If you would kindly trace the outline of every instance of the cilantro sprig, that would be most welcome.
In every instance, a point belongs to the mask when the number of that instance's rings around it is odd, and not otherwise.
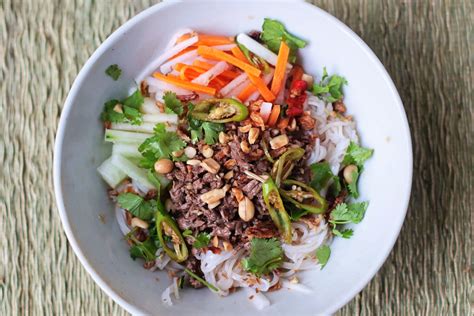
[[[245,270],[257,275],[267,274],[281,266],[283,262],[283,252],[280,241],[274,238],[269,239],[253,238],[251,242],[250,256],[242,260],[242,265]]]
[[[141,112],[139,110],[144,101],[144,98],[138,88],[136,91],[124,100],[120,100],[114,99],[107,101],[104,105],[104,109],[101,115],[101,120],[105,122],[120,123],[129,123],[135,125],[140,125],[143,121]]]
[[[267,46],[270,50],[277,54],[278,54],[280,46],[281,41],[285,41],[285,42],[290,48],[290,54],[289,59],[291,63],[295,62],[296,58],[296,53],[299,48],[304,48],[307,44],[307,42],[293,35],[287,31],[284,25],[280,22],[276,20],[265,18],[262,28],[261,39]]]
[[[218,140],[218,136],[221,131],[224,131],[224,124],[221,123],[207,122],[196,119],[189,115],[188,116],[188,125],[189,123],[188,129],[190,132],[192,142],[195,143],[202,139],[207,143],[205,144],[211,145],[215,144]],[[191,102],[189,105],[189,112],[191,112],[194,106]]]
[[[120,207],[127,210],[134,216],[146,221],[150,221],[153,217],[156,211],[157,207],[155,200],[146,200],[142,197],[136,194],[132,193],[120,193],[117,198],[117,202]]]
[[[122,71],[117,64],[111,64],[105,71],[105,73],[109,76],[115,81],[117,81],[121,75]]]
[[[312,89],[312,93],[316,96],[325,101],[331,103],[342,99],[343,95],[342,89],[343,85],[347,85],[347,80],[343,77],[336,75],[329,76],[325,67],[323,70],[323,75],[319,83],[314,83]]]
[[[356,142],[351,141],[346,151],[346,153],[343,159],[343,164],[346,165],[354,164],[361,168],[367,159],[368,160],[373,154],[374,150],[372,149],[364,148],[355,143]]]
[[[173,152],[178,151],[184,148],[187,144],[174,132],[166,131],[166,127],[164,123],[157,123],[154,129],[154,135],[148,138],[139,146],[138,150],[142,154],[143,158],[140,163],[141,166],[145,168],[152,168],[154,164],[158,159],[165,158],[176,160],[184,157],[177,158],[172,155]]]
[[[364,217],[366,210],[368,206],[368,202],[360,202],[348,204],[344,203],[338,204],[334,210],[330,213],[329,222],[332,226],[332,231],[334,235],[345,238],[350,238],[353,234],[353,230],[349,229],[339,230],[338,225],[342,225],[352,223],[357,224],[361,222]]]

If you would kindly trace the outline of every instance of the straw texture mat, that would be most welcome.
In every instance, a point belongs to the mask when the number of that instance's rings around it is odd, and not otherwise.
[[[414,1],[396,0],[322,0],[313,2],[345,22],[366,41],[387,68],[399,90],[404,103],[412,131],[414,154],[414,170],[413,191],[407,218],[396,246],[384,266],[364,290],[340,311],[339,315],[472,315],[470,297],[472,290],[472,220],[473,146],[472,33],[473,1],[449,0]],[[81,266],[70,247],[62,230],[54,199],[52,180],[52,163],[54,138],[63,103],[74,78],[87,59],[105,38],[131,17],[151,5],[153,1],[25,0],[0,0],[0,160],[0,315],[117,315],[126,313],[99,289]]]

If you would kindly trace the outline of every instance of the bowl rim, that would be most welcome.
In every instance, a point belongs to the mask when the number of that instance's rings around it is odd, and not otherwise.
[[[131,314],[144,314],[143,310],[125,299],[105,281],[88,260],[75,237],[66,210],[63,197],[61,176],[62,154],[63,141],[69,115],[76,97],[86,76],[99,57],[125,32],[143,19],[169,6],[187,1],[185,0],[165,0],[145,9],[130,19],[113,32],[94,52],[89,58],[79,72],[72,85],[64,104],[61,114],[55,140],[53,163],[53,178],[56,201],[62,225],[72,249],[85,269],[104,292],[123,308]],[[402,207],[398,222],[392,223],[396,232],[382,250],[381,259],[379,263],[375,265],[373,269],[366,270],[359,282],[354,285],[352,290],[345,293],[339,303],[332,306],[326,313],[332,314],[344,306],[360,292],[372,279],[386,261],[394,246],[403,225],[409,205],[412,184],[413,166],[413,156],[411,134],[405,110],[401,99],[395,85],[387,71],[377,56],[359,36],[340,20],[315,5],[302,1],[292,2],[317,12],[333,22],[342,31],[351,37],[376,67],[384,81],[388,86],[400,113],[401,122],[409,156],[405,157],[408,162],[408,175],[405,193],[401,202]],[[235,2],[250,1],[248,0],[230,0]],[[288,2],[292,0],[277,0],[277,2]]]

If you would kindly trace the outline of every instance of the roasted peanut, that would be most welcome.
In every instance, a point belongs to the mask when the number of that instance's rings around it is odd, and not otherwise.
[[[252,127],[252,125],[250,124],[246,124],[248,125],[241,126],[238,128],[240,132],[245,133],[249,132],[249,131]]]
[[[346,183],[351,184],[353,181],[353,174],[354,172],[358,172],[358,167],[355,165],[349,165],[345,167],[343,171],[343,176],[346,182]]]
[[[260,133],[260,129],[258,128],[252,128],[249,130],[248,139],[249,144],[255,144],[255,143],[258,138]]]
[[[245,140],[240,143],[240,147],[242,151],[243,152],[247,154],[250,153],[250,148],[249,143]]]
[[[163,158],[158,160],[157,160],[154,165],[154,168],[156,172],[162,174],[166,174],[172,171],[174,167],[174,163],[171,160]]]
[[[211,158],[213,156],[214,152],[214,151],[210,146],[206,145],[205,145],[202,150],[202,155],[206,158]]]
[[[270,145],[272,149],[278,149],[288,144],[289,142],[288,136],[285,134],[274,137],[270,141]]]
[[[236,164],[236,160],[234,159],[230,159],[225,162],[224,163],[224,167],[227,169],[232,169]]]
[[[240,202],[244,197],[243,193],[239,188],[233,187],[231,190],[237,201],[238,202]]]
[[[193,147],[192,147],[189,146],[184,149],[184,153],[187,157],[191,159],[195,157],[197,152],[196,153],[196,149]]]
[[[113,109],[115,112],[119,113],[123,113],[123,109],[121,105],[120,104],[116,104]]]
[[[201,165],[201,161],[196,159],[191,159],[186,162],[188,165],[195,166]]]
[[[131,226],[134,227],[139,227],[143,229],[147,229],[149,226],[149,224],[145,221],[137,217],[133,217],[131,221]]]
[[[202,161],[201,166],[207,171],[214,174],[217,174],[220,168],[220,167],[219,163],[212,158],[207,158]]]
[[[248,197],[244,197],[239,203],[238,210],[239,217],[243,220],[247,222],[251,220],[254,216],[255,212],[254,204],[253,203]]]

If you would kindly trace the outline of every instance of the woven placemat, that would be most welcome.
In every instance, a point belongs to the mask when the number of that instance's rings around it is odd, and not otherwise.
[[[432,1],[352,0],[338,1],[312,1],[342,20],[363,38],[384,63],[400,91],[412,130],[414,154],[414,176],[412,197],[407,219],[395,248],[384,266],[366,288],[351,302],[340,311],[340,315],[452,315],[470,315],[472,238],[471,234],[473,199],[472,87],[472,27],[473,5],[470,0]],[[0,122],[1,127],[0,152],[1,163],[0,188],[0,315],[93,315],[126,314],[123,310],[104,294],[83,269],[66,240],[55,205],[52,181],[52,163],[54,138],[63,103],[74,78],[89,56],[110,33],[138,12],[150,6],[152,1],[26,0],[1,0],[0,5]]]

